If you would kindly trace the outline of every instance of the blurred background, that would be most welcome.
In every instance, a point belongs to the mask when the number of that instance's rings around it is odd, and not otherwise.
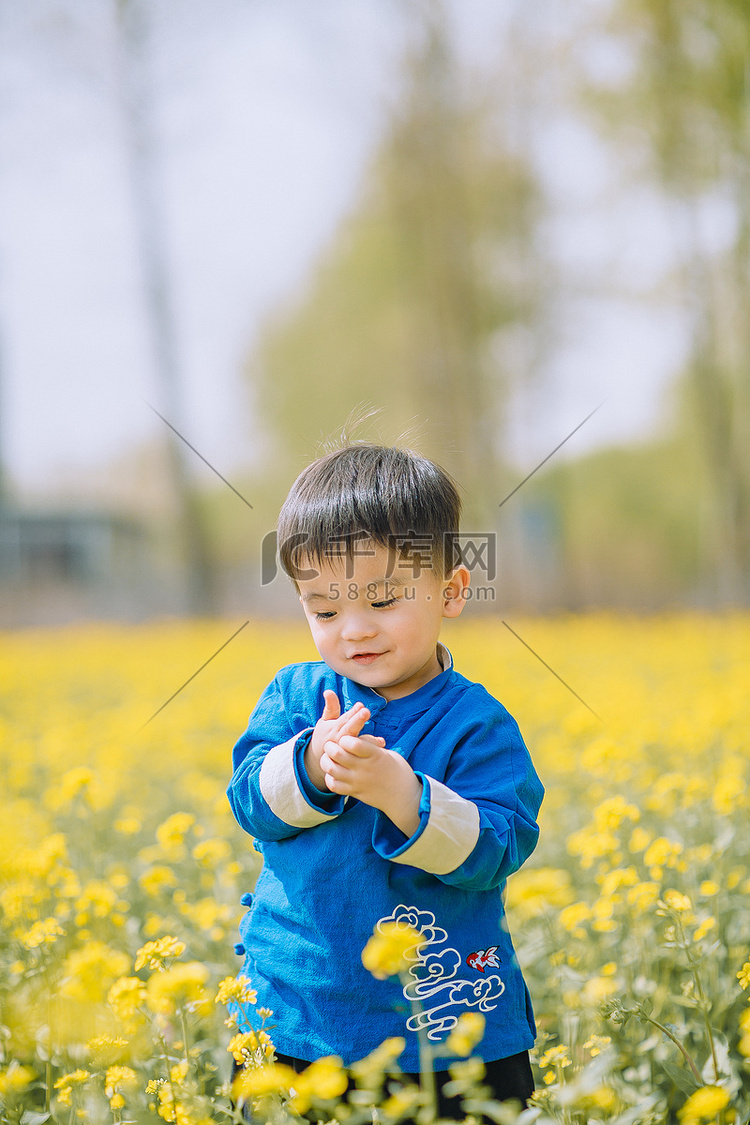
[[[7,627],[174,614],[279,615],[297,609],[287,579],[272,575],[272,532],[280,503],[299,470],[343,434],[414,447],[446,465],[463,487],[466,533],[497,537],[497,573],[471,612],[728,607],[750,603],[750,7],[738,0],[207,0],[3,0],[0,13],[0,624]]]

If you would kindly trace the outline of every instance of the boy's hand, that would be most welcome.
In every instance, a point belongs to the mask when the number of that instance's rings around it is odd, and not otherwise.
[[[327,787],[325,773],[319,764],[326,741],[336,742],[341,735],[359,735],[363,727],[370,718],[370,711],[359,701],[342,715],[339,699],[334,691],[328,689],[324,694],[325,704],[322,716],[316,723],[311,740],[305,752],[304,762],[309,778],[316,787],[322,790]],[[366,735],[361,738],[379,747],[384,746],[384,739]]]
[[[407,837],[411,837],[419,826],[419,808],[422,792],[422,785],[409,764],[397,753],[385,747],[384,740],[355,734],[349,729],[341,731],[337,738],[326,741],[319,765],[325,776],[325,783],[330,791],[343,795],[352,796],[385,813]]]

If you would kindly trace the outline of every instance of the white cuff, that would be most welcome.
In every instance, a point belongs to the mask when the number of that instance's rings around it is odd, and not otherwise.
[[[335,813],[328,813],[311,805],[300,788],[296,774],[294,761],[295,749],[299,736],[295,736],[286,742],[273,748],[267,753],[260,770],[258,781],[261,794],[272,812],[281,820],[288,825],[299,828],[309,828],[330,820]]]
[[[478,807],[443,784],[424,774],[424,780],[429,786],[429,816],[426,824],[413,843],[389,858],[394,862],[408,864],[435,875],[444,875],[454,871],[464,863],[476,846],[480,831],[480,816]]]

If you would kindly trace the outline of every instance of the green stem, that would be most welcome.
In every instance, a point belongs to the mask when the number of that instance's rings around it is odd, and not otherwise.
[[[691,948],[687,940],[681,919],[678,919],[679,928],[688,961],[698,994],[704,1018],[714,1071],[714,1079],[718,1084],[719,1078],[719,1072],[718,1061],[713,1033],[711,1026],[707,1000],[702,985],[697,963],[693,956]]]
[[[641,1011],[641,1017],[649,1023],[656,1027],[672,1041],[678,1048],[682,1054],[699,1086],[704,1084],[702,1079],[691,1057],[683,1045],[668,1028],[656,1020]]]
[[[417,1029],[420,1075],[420,1086],[426,1097],[426,1115],[423,1119],[426,1125],[434,1121],[437,1116],[437,1093],[433,1061],[433,1050],[426,1037],[425,1031],[420,1018],[424,1011],[421,1004],[418,1000],[410,1000],[412,1011],[417,1020]],[[408,974],[400,973],[399,978],[404,989],[410,980]]]
[[[180,1007],[180,1016],[183,1035],[183,1041],[184,1055],[188,1068],[190,1067],[189,1042],[188,1028],[184,1009]]]

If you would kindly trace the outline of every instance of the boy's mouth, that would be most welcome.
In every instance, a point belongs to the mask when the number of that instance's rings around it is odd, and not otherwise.
[[[380,656],[384,653],[374,652],[363,652],[354,654],[351,658],[354,661],[359,664],[369,664],[375,661]]]

